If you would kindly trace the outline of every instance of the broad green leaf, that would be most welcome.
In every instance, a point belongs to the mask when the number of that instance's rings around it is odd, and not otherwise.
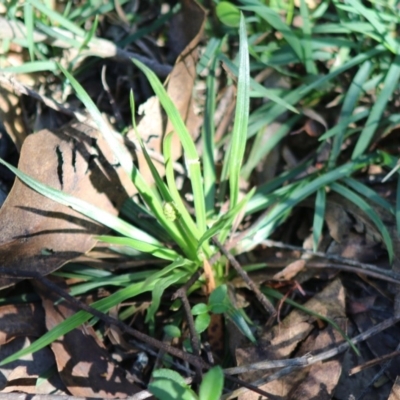
[[[164,333],[170,337],[171,338],[177,338],[181,337],[181,331],[177,326],[173,325],[164,325],[163,327]]]
[[[204,303],[199,303],[192,307],[192,311],[191,309],[193,315],[199,315],[204,313],[208,313],[209,311],[209,307]]]
[[[152,382],[148,385],[148,389],[157,399],[168,400],[175,400],[179,399],[184,400],[197,400],[197,396],[195,394],[186,384],[182,385],[173,380],[168,379],[164,378],[157,378]]]
[[[219,286],[210,294],[208,302],[209,306],[211,307],[215,304],[224,302],[224,301],[227,297],[227,286],[224,284]]]
[[[197,333],[199,333],[199,334],[205,331],[208,327],[211,321],[211,318],[209,314],[207,313],[203,313],[198,315],[197,315],[194,322],[195,328]]]
[[[217,4],[215,11],[217,16],[223,24],[224,24],[231,27],[238,27],[240,23],[240,11],[235,5],[230,2],[226,1],[222,1]]]
[[[219,400],[221,396],[223,388],[224,380],[224,376],[222,368],[219,365],[210,369],[204,376],[199,389],[199,400]]]

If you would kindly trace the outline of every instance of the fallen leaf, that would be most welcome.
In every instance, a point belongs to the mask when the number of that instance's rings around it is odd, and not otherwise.
[[[61,379],[71,394],[75,396],[108,398],[125,398],[142,390],[127,379],[125,371],[114,362],[102,343],[97,337],[93,328],[86,324],[71,331],[52,343],[51,348],[55,357],[58,371]],[[69,317],[77,311],[64,301],[60,302],[57,294],[51,293],[41,284],[36,281],[34,285],[42,299],[42,302],[46,317],[46,326],[49,331]]]
[[[31,354],[21,357],[17,360],[0,367],[0,392],[4,393],[16,391],[27,393],[54,393],[55,390],[62,390],[61,394],[65,394],[64,387],[61,381],[57,380],[58,374],[48,378],[45,386],[36,386],[38,378],[45,375],[55,363],[54,356],[48,347]],[[23,337],[18,337],[10,342],[0,346],[0,359],[2,360],[20,350],[29,346],[37,338]]]
[[[397,376],[394,384],[393,385],[390,395],[388,399],[389,400],[400,400],[400,377],[398,376]]]
[[[237,348],[236,353],[237,365],[249,364],[264,360],[278,360],[291,357],[301,342],[305,340],[314,329],[315,317],[299,310],[295,309],[278,325],[266,331],[262,336],[257,347]],[[345,317],[345,302],[344,289],[339,279],[335,279],[327,287],[303,305],[305,307],[321,315],[337,321],[343,321]],[[298,387],[305,378],[306,380],[311,369],[301,369],[295,374],[290,375],[263,385],[260,388],[272,394],[284,397],[285,398]],[[321,331],[317,332],[314,336],[313,342],[323,347],[329,339],[338,336],[329,331],[330,327],[325,327],[322,331],[329,330],[327,335]],[[247,382],[251,382],[261,378],[267,374],[263,371],[252,371],[241,376],[241,378]],[[258,394],[251,392],[239,396],[239,400],[249,400],[258,399]],[[316,335],[322,335],[320,339],[315,340]],[[337,364],[331,364],[333,369],[337,368]],[[342,340],[340,334],[337,340]],[[304,398],[313,398],[305,396]]]
[[[28,337],[40,336],[45,333],[44,318],[43,308],[37,303],[26,303],[24,304],[13,304],[5,305],[0,307],[0,346],[3,345],[16,337],[23,337],[30,336]]]
[[[18,272],[34,271],[44,275],[56,270],[68,261],[90,250],[96,243],[92,236],[108,230],[71,209],[41,195],[16,179],[11,191],[0,211],[0,219],[2,223],[2,229],[0,233],[0,266],[13,270],[18,277]],[[114,164],[111,151],[97,131],[77,122],[54,132],[45,129],[27,137],[22,148],[18,168],[41,182],[79,198],[115,215],[127,196],[121,185],[121,179],[126,185],[128,181],[121,167]],[[10,278],[2,276],[0,280],[0,289],[16,282],[21,278]]]

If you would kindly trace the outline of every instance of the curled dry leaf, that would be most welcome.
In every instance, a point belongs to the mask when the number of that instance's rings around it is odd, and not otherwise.
[[[57,269],[70,260],[90,250],[96,242],[91,235],[103,233],[108,230],[71,209],[41,195],[16,179],[13,187],[0,212],[2,227],[0,234],[0,263],[2,267],[12,269],[18,277],[18,271],[28,272],[33,271],[45,275]],[[41,182],[79,198],[115,215],[127,196],[122,187],[121,180],[126,188],[129,180],[120,167],[114,164],[110,149],[97,131],[77,122],[57,131],[43,130],[28,137],[23,144],[18,167],[22,171]],[[21,279],[1,276],[0,281],[0,288],[8,286]]]

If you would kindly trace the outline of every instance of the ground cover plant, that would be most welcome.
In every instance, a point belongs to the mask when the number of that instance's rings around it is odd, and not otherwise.
[[[1,209],[0,257],[1,319],[0,354],[1,392],[17,391],[106,398],[143,398],[152,394],[161,399],[276,398],[396,398],[398,364],[366,369],[361,365],[372,357],[379,359],[396,349],[399,267],[398,120],[398,83],[400,75],[397,33],[399,18],[397,2],[325,1],[228,1],[76,2],[53,4],[31,0],[4,2],[0,17],[2,52],[0,81],[3,154],[2,190],[7,198]],[[387,377],[386,385],[378,390],[372,387],[379,374]],[[28,370],[18,367],[29,358]],[[11,172],[18,177],[12,188]]]

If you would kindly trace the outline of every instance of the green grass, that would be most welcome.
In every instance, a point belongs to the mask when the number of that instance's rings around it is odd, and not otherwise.
[[[97,238],[121,250],[128,248],[133,259],[145,255],[166,261],[160,266],[151,266],[144,272],[96,274],[95,270],[64,272],[85,281],[70,287],[76,296],[106,285],[116,290],[108,297],[91,305],[104,312],[145,292],[150,292],[153,301],[147,312],[146,321],[154,328],[155,316],[166,289],[182,285],[217,252],[211,240],[216,234],[223,243],[230,239],[243,216],[251,225],[232,252],[250,251],[271,235],[290,218],[293,209],[308,198],[314,198],[313,241],[315,251],[323,231],[326,203],[331,190],[353,203],[372,220],[385,245],[391,262],[394,257],[393,243],[387,228],[374,208],[374,203],[390,212],[400,226],[400,194],[394,206],[356,178],[372,164],[394,170],[397,159],[390,154],[373,150],[384,132],[388,132],[398,124],[395,103],[400,78],[399,45],[396,35],[400,17],[391,7],[379,3],[350,0],[346,2],[322,0],[316,9],[309,9],[303,0],[297,9],[292,1],[272,1],[268,6],[257,0],[240,0],[237,4],[217,1],[217,25],[209,23],[206,28],[206,46],[196,69],[206,86],[201,137],[196,143],[162,83],[150,68],[133,58],[131,67],[145,76],[173,127],[164,137],[165,176],[160,176],[139,134],[138,139],[154,179],[155,187],[150,186],[134,163],[128,150],[76,77],[76,59],[65,66],[55,61],[58,50],[48,44],[34,42],[34,32],[39,30],[49,38],[53,38],[80,52],[96,40],[97,22],[102,15],[110,12],[113,6],[82,6],[79,11],[66,8],[62,15],[36,0],[28,0],[22,10],[27,38],[15,41],[27,49],[30,60],[21,66],[5,68],[4,72],[22,73],[41,72],[59,79],[73,90],[114,152],[115,157],[131,179],[139,194],[138,203],[127,203],[118,218],[90,204],[46,186],[0,160],[24,182],[35,190],[110,228],[112,233]],[[272,180],[255,185],[255,169],[270,155],[290,139],[290,134],[305,123],[307,109],[324,110],[334,99],[337,119],[314,143],[309,153],[294,166],[281,166]],[[236,106],[232,125],[217,143],[214,118],[218,103],[220,63],[230,72],[226,79],[236,89]],[[2,361],[1,365],[45,346],[70,330],[89,320],[91,316],[81,310],[27,348]],[[173,167],[171,144],[173,134],[178,137],[183,150],[182,164],[187,171],[185,193],[178,184]],[[284,87],[266,87],[255,78],[266,69],[272,70],[275,77],[284,79],[288,84]],[[225,313],[252,339],[252,333],[245,318],[234,307]],[[221,287],[227,280],[222,259],[212,266],[216,285]],[[273,122],[281,126],[266,144],[262,140]],[[136,105],[132,94],[129,101],[135,130]],[[317,168],[310,169],[326,150],[328,144],[328,155]],[[193,197],[193,213],[189,212],[185,197],[188,193]],[[92,29],[85,31],[82,17],[92,20]],[[19,13],[10,7],[7,18],[16,19]],[[155,224],[136,218],[139,213],[146,214]],[[162,17],[167,20],[178,10],[174,8]],[[205,281],[201,278],[191,290],[197,290]],[[137,35],[147,35],[149,27],[143,27]],[[167,380],[172,387],[178,382],[161,376],[160,380]],[[246,193],[240,192],[243,181],[247,183]],[[141,19],[138,15],[128,14],[130,20]],[[263,212],[263,216],[254,224],[256,214]],[[156,32],[160,25],[155,23],[149,26]],[[129,36],[120,42],[127,44],[133,39]]]

